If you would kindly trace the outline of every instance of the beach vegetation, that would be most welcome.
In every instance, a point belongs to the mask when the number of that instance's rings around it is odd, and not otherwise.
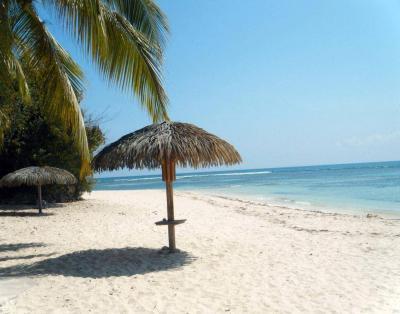
[[[55,19],[58,27],[74,38],[84,54],[98,70],[105,80],[136,96],[142,106],[146,109],[153,121],[169,119],[166,112],[167,98],[162,85],[161,70],[165,37],[168,30],[166,17],[157,5],[151,0],[84,0],[80,1],[70,0],[1,0],[0,5],[0,81],[6,86],[17,91],[19,97],[25,105],[32,102],[32,89],[30,76],[40,74],[40,85],[41,93],[40,114],[46,116],[46,122],[53,120],[61,125],[64,133],[66,129],[78,149],[82,176],[90,174],[90,145],[83,115],[79,103],[79,97],[84,91],[84,75],[80,67],[60,44],[52,34],[40,14],[44,12]],[[4,108],[0,108],[0,143],[4,138],[4,130],[9,124],[9,117]]]
[[[0,107],[7,125],[3,129],[3,142],[0,152],[0,177],[19,169],[31,166],[53,166],[68,170],[78,178],[78,183],[68,186],[46,186],[42,189],[45,201],[69,201],[78,199],[83,192],[92,190],[93,180],[90,175],[80,176],[82,160],[78,146],[71,135],[71,130],[57,119],[50,115],[41,107],[42,91],[39,87],[40,78],[36,76],[34,81],[30,75],[30,85],[31,101],[29,105],[24,104],[18,91],[6,87],[0,83]],[[99,125],[99,121],[88,114],[82,114],[85,121],[85,132],[87,137],[90,159],[94,152],[105,140],[105,136]],[[32,203],[36,201],[36,189],[32,187],[22,187],[0,189],[0,198],[3,202]]]

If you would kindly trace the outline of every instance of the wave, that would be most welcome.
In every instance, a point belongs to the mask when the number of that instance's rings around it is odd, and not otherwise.
[[[251,175],[268,174],[272,172],[270,171],[260,171],[256,172],[243,172],[227,173],[223,173],[205,174],[201,174],[185,175],[181,175],[177,176],[177,179],[189,178],[196,177],[204,177],[223,176],[236,176],[247,175]]]
[[[177,175],[177,180],[180,179],[188,178],[203,177],[224,176],[232,176],[253,175],[268,174],[272,172],[270,171],[259,171],[255,172],[241,172],[227,173],[201,174],[181,175]],[[130,178],[118,179],[114,179],[113,182],[130,182],[148,180],[161,180],[161,177],[144,177],[142,178]]]
[[[112,180],[115,182],[119,181],[128,182],[134,181],[151,180],[159,180],[162,178],[160,177],[142,177],[144,178],[140,178],[124,179],[116,179]]]

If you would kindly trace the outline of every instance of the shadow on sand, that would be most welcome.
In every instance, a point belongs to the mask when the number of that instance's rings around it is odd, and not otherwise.
[[[46,213],[46,210],[49,209],[62,208],[66,206],[65,204],[59,203],[47,203],[45,208],[43,208],[43,213],[39,215],[36,205],[27,205],[5,204],[0,204],[0,217],[15,217],[13,216],[20,217],[40,217],[54,215],[53,213]]]
[[[10,256],[2,257],[0,258],[0,262],[12,260],[16,260],[29,259],[40,257],[48,257],[53,255],[55,254],[51,253],[49,254],[37,254],[21,256],[11,257]]]
[[[32,242],[30,243],[25,243],[7,244],[0,244],[0,253],[2,252],[13,251],[17,251],[23,249],[38,247],[42,247],[47,246],[43,243]]]
[[[36,210],[37,211],[38,209],[36,204],[0,204],[0,211],[7,211],[5,210],[12,211],[32,210]],[[59,208],[66,207],[67,205],[63,203],[47,203],[43,210],[46,210],[46,208],[52,209],[53,208]]]
[[[55,258],[51,258],[28,265],[26,264],[0,268],[0,278],[29,276],[58,275],[78,277],[101,278],[115,276],[131,276],[137,274],[143,274],[151,272],[155,272],[182,267],[192,262],[194,258],[184,251],[178,251],[172,254],[163,252],[162,250],[157,249],[130,247],[125,248],[97,250],[91,250],[79,251],[64,255]]]
[[[55,215],[52,213],[48,213],[44,212],[41,214],[40,214],[37,212],[27,212],[9,211],[0,211],[0,217],[40,217]]]

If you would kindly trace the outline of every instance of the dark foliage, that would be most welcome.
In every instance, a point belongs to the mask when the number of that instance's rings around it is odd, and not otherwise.
[[[60,121],[50,120],[47,114],[41,110],[40,102],[41,96],[40,89],[31,87],[32,101],[31,105],[24,105],[15,92],[0,85],[0,110],[8,116],[8,126],[5,131],[3,145],[0,149],[0,177],[18,169],[30,166],[51,166],[61,168],[69,171],[79,179],[77,184],[72,186],[43,186],[43,198],[49,202],[58,202],[75,200],[79,198],[84,191],[90,191],[92,186],[92,177],[80,178],[81,159],[79,151],[73,141],[70,130],[66,129]],[[21,187],[17,188],[0,188],[0,201],[10,203],[30,203],[35,202],[37,192],[35,187]],[[87,117],[86,122],[86,129],[91,155],[104,141],[104,135],[96,122]]]

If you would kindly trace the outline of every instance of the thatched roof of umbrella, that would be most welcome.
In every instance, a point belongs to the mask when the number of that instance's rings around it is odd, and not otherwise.
[[[4,176],[0,181],[0,187],[14,187],[24,185],[33,186],[37,186],[38,190],[38,198],[39,214],[43,213],[42,212],[42,192],[41,187],[42,185],[57,184],[75,184],[77,181],[75,177],[69,172],[63,169],[48,166],[40,167],[31,166],[17,170]]]
[[[173,191],[172,183],[176,178],[175,165],[183,167],[189,166],[193,168],[236,164],[241,162],[241,157],[234,147],[230,144],[214,135],[207,132],[200,128],[188,123],[172,122],[162,122],[162,123],[150,125],[132,133],[125,135],[117,141],[107,146],[97,154],[94,160],[94,167],[96,171],[114,170],[122,168],[148,168],[152,169],[162,167],[162,179],[166,182],[167,200],[167,219],[155,223],[158,225],[168,225],[169,249],[174,252],[176,248],[175,239],[175,225],[183,223],[186,219],[174,220]]]
[[[225,165],[233,165],[241,162],[241,158],[239,154],[232,145],[216,136],[192,124],[176,122],[164,122],[157,124],[153,124],[145,127],[132,133],[125,135],[115,142],[107,146],[100,152],[96,156],[94,160],[94,168],[98,171],[103,171],[114,170],[126,167],[130,169],[135,168],[140,169],[147,168],[152,169],[161,167],[163,160],[173,160],[177,166],[194,168]]]
[[[65,170],[53,167],[46,166],[42,167],[36,167],[32,166],[32,167],[23,168],[10,173],[3,177],[0,181],[0,187],[12,187],[24,185],[35,186],[53,184],[75,184],[77,181],[75,177],[69,172]]]

